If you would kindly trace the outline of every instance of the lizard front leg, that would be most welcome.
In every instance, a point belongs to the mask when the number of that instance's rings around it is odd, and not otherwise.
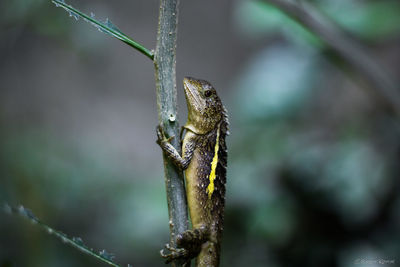
[[[166,138],[163,128],[159,125],[156,130],[157,132],[157,144],[159,145],[169,158],[171,158],[176,166],[178,166],[181,170],[185,170],[188,166],[193,156],[193,153],[195,148],[196,142],[195,138],[191,138],[188,142],[185,142],[184,152],[182,156],[180,154],[170,143],[170,140],[175,137]]]

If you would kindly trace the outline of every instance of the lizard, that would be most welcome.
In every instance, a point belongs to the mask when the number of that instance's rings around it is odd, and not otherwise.
[[[181,137],[182,149],[181,154],[171,145],[161,126],[157,126],[157,143],[178,168],[184,171],[186,184],[186,193],[192,225],[192,229],[177,235],[176,240],[177,248],[173,248],[167,243],[166,247],[171,253],[165,254],[162,249],[161,255],[167,259],[167,263],[177,259],[182,259],[188,263],[193,258],[197,257],[196,262],[196,267],[215,267],[219,266],[225,197],[226,170],[227,164],[227,148],[225,139],[228,134],[228,121],[227,112],[216,92],[215,88],[208,81],[185,77],[183,82],[188,111],[188,118],[186,124],[181,128],[185,133],[183,139]]]

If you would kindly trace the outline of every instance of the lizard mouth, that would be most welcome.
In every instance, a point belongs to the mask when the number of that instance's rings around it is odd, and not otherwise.
[[[186,77],[183,81],[185,92],[185,94],[187,98],[188,108],[194,109],[200,111],[199,108],[203,106],[202,105],[203,100],[200,94],[199,86],[200,86],[196,80],[192,78]]]

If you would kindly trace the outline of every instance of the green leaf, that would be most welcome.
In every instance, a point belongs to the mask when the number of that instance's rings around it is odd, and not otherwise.
[[[245,35],[250,38],[258,38],[265,35],[270,34],[283,33],[287,38],[299,43],[307,42],[317,46],[323,46],[322,41],[316,36],[296,21],[274,6],[264,2],[256,1],[240,1],[235,12],[235,16],[237,27],[243,35]]]
[[[136,49],[153,60],[154,56],[154,53],[146,48],[123,33],[107,18],[105,22],[102,22],[96,19],[93,13],[89,16],[86,14],[65,3],[64,0],[52,0],[56,7],[60,7],[64,9],[68,12],[69,16],[77,20],[82,17],[85,21],[90,23],[100,31],[108,34],[118,39],[132,47]]]
[[[353,33],[363,38],[373,40],[377,38],[386,38],[400,32],[400,2],[396,1],[365,1],[361,2],[355,1],[349,1],[341,1],[334,3],[328,2],[324,2],[324,4],[320,4],[320,8],[326,12],[329,16],[344,28]]]

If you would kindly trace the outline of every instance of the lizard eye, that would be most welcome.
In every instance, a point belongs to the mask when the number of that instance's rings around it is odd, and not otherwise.
[[[212,95],[212,91],[210,90],[206,90],[204,93],[204,94],[206,97],[210,97]]]

